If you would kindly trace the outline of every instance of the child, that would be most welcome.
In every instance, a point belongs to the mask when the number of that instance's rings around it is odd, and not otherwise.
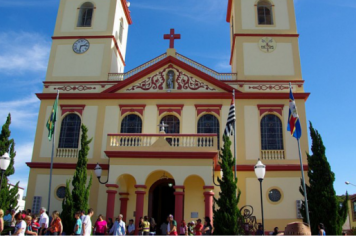
[[[39,223],[38,222],[38,215],[33,215],[32,224],[31,222],[32,230],[32,231],[37,233],[38,235],[38,230],[40,227]]]
[[[73,234],[76,235],[81,235],[82,233],[82,222],[80,218],[81,214],[81,212],[79,211],[75,213],[76,225],[75,223]]]

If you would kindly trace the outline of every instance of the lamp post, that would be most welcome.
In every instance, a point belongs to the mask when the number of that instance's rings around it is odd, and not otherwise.
[[[0,168],[1,174],[0,189],[1,192],[2,183],[5,170],[6,171],[10,164],[10,158],[8,153],[6,151],[0,158]]]
[[[356,185],[352,183],[351,183],[348,181],[346,181],[345,184],[347,185],[351,185],[356,187]]]
[[[97,163],[96,167],[94,169],[95,175],[97,176],[99,183],[104,184],[108,183],[109,178],[109,174],[108,172],[108,177],[106,182],[101,182],[100,178],[101,179],[102,170],[101,166]]]
[[[260,183],[260,190],[261,204],[262,222],[262,229],[264,235],[264,222],[263,205],[262,188],[262,182],[264,178],[266,171],[266,167],[258,158],[258,161],[254,168],[256,176]]]

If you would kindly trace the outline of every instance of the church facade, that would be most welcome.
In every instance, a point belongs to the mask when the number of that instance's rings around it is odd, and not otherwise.
[[[261,222],[259,182],[254,174],[254,166],[259,158],[266,166],[267,173],[263,182],[263,192],[265,229],[270,231],[277,226],[282,230],[290,222],[301,221],[298,208],[303,197],[299,192],[301,174],[297,142],[286,129],[288,120],[289,102],[289,83],[291,83],[304,133],[300,141],[304,164],[308,163],[305,154],[308,150],[307,126],[305,104],[309,94],[304,91],[299,54],[298,37],[293,0],[228,0],[226,21],[230,24],[231,42],[231,73],[219,73],[177,52],[174,48],[174,39],[180,37],[172,30],[165,38],[170,39],[170,48],[164,53],[130,71],[124,73],[128,28],[132,21],[126,0],[61,0],[55,28],[46,78],[42,92],[35,95],[41,100],[32,159],[28,164],[30,172],[26,203],[26,208],[36,209],[47,205],[51,147],[46,126],[58,89],[60,93],[56,129],[51,201],[51,210],[61,210],[65,182],[73,177],[80,146],[80,124],[87,125],[88,135],[92,140],[88,157],[88,174],[93,176],[89,204],[95,211],[95,215],[101,214],[108,218],[114,218],[121,213],[126,220],[133,218],[136,224],[142,215],[154,217],[159,224],[172,212],[178,221],[183,220],[189,221],[208,216],[212,218],[213,197],[219,197],[220,187],[215,185],[217,178],[221,176],[218,158],[233,93],[235,91],[236,123],[236,147],[238,187],[242,192],[239,207],[252,206],[258,222]],[[98,162],[103,171],[99,182],[96,178],[94,172]]]

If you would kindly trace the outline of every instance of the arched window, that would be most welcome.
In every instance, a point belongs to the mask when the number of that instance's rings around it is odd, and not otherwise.
[[[119,38],[120,43],[122,43],[123,32],[124,28],[123,23],[123,18],[121,18],[120,21]]]
[[[261,121],[261,144],[262,150],[283,150],[283,144],[282,123],[280,119],[280,118],[275,115],[270,114],[265,116],[264,116]]]
[[[77,27],[91,27],[92,22],[92,18],[94,9],[94,5],[92,3],[88,2],[84,3],[83,3],[80,8],[79,13]]]
[[[77,114],[73,113],[71,113],[64,117],[64,119],[62,120],[60,136],[59,141],[59,148],[78,148],[81,123],[81,119]]]
[[[260,25],[273,25],[273,17],[272,4],[268,1],[260,1],[257,5],[258,23]]]
[[[172,115],[166,115],[168,116],[164,116],[161,120],[160,123],[161,125],[163,121],[164,123],[165,124],[169,126],[167,127],[165,127],[165,132],[168,133],[180,133],[180,121],[176,116]]]
[[[122,121],[121,126],[121,133],[142,133],[142,122],[141,118],[137,115],[133,114],[129,114],[131,115],[127,115]]]
[[[220,128],[219,121],[215,116],[210,114],[206,114],[201,117],[200,118],[198,121],[198,126],[197,133],[215,133],[217,134],[218,148],[219,149],[220,132]]]

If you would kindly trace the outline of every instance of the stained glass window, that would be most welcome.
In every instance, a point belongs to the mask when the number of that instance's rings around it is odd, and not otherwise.
[[[283,150],[283,142],[282,125],[281,120],[275,115],[270,114],[263,117],[261,121],[261,144],[262,150]]]
[[[258,20],[258,24],[261,25],[271,25],[273,24],[272,9],[272,5],[267,1],[260,1],[257,6]]]
[[[142,133],[142,122],[141,118],[137,115],[133,114],[132,114],[125,116],[126,117],[122,120],[121,127],[121,133]]]
[[[78,148],[81,123],[81,119],[78,114],[72,113],[64,117],[64,119],[62,120],[60,136],[59,141],[59,148]]]
[[[219,150],[220,131],[220,128],[219,121],[215,116],[210,114],[206,114],[201,117],[200,118],[198,121],[198,128],[197,133],[216,133],[217,135],[218,145],[217,145]]]

